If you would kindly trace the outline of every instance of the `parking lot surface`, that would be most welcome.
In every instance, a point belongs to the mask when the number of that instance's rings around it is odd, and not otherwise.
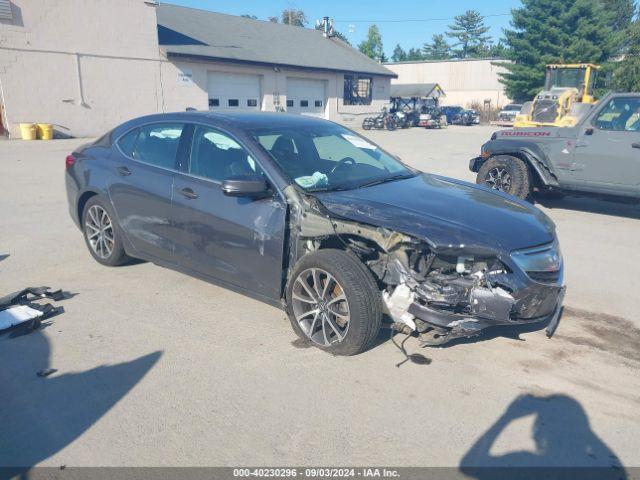
[[[640,325],[639,306],[640,207],[572,197],[539,205],[556,223],[566,264],[566,306],[557,334],[550,340],[537,328],[518,334],[504,329],[442,348],[421,349],[414,338],[405,344],[410,353],[420,353],[433,360],[428,366],[409,363],[396,367],[403,357],[384,331],[373,349],[352,358],[334,357],[313,348],[300,348],[284,312],[224,289],[148,263],[107,269],[91,259],[80,233],[68,216],[63,174],[65,156],[84,139],[46,142],[0,141],[0,296],[30,286],[60,287],[77,295],[61,303],[66,310],[41,330],[18,338],[0,337],[0,466],[42,464],[47,466],[380,465],[444,466],[524,464],[640,467]],[[443,130],[372,131],[366,135],[413,166],[426,171],[473,181],[467,164],[495,129],[488,127],[453,127]],[[50,377],[38,378],[37,370],[57,368]]]

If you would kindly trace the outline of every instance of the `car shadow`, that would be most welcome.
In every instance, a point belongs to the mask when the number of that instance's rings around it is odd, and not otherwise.
[[[557,394],[545,396],[526,394],[514,399],[499,419],[483,434],[479,437],[460,461],[459,470],[469,477],[479,479],[522,479],[526,478],[565,479],[569,478],[613,480],[623,480],[627,478],[627,473],[617,456],[591,428],[587,414],[581,404],[570,396]],[[508,426],[517,419],[533,416],[533,429],[531,435],[536,447],[532,450],[516,450],[501,454],[492,454],[492,448]]]
[[[537,196],[534,197],[536,203],[550,209],[569,210],[613,216],[636,219],[640,219],[640,204],[627,201],[606,200],[592,197],[568,195],[566,197],[557,199]]]
[[[102,417],[144,377],[158,361],[162,353],[157,351],[133,360],[111,365],[102,365],[89,370],[76,372],[52,372],[48,377],[46,370],[56,366],[51,363],[51,346],[42,329],[51,325],[53,318],[39,329],[25,335],[13,336],[8,332],[0,336],[0,467],[0,478],[10,478],[23,475],[32,467],[55,454],[77,439]]]

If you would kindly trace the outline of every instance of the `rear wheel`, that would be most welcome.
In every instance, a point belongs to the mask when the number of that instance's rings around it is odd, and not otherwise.
[[[121,235],[107,202],[97,195],[88,200],[84,207],[82,219],[82,223],[84,236],[89,251],[95,260],[104,265],[109,266],[117,266],[122,264],[129,260],[125,253]]]
[[[477,176],[476,183],[484,185],[492,189],[504,192],[518,197],[523,199],[527,199],[531,192],[531,180],[529,171],[527,165],[521,160],[515,157],[504,155],[500,155],[491,158],[482,165]]]
[[[355,255],[340,250],[329,249],[317,251],[302,258],[295,267],[287,287],[287,312],[293,328],[297,335],[319,348],[338,355],[352,355],[362,352],[378,334],[382,319],[382,310],[381,295],[371,274]]]

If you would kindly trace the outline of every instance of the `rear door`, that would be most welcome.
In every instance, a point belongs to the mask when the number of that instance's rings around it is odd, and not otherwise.
[[[259,173],[263,171],[249,152],[227,133],[208,126],[195,125],[191,144],[186,155],[187,163],[176,177],[174,184],[172,219],[175,226],[176,262],[189,269],[271,299],[279,298],[281,282],[286,211],[286,203],[274,192],[273,198],[259,199],[226,196],[222,191],[221,182],[230,176]]]
[[[620,187],[631,190],[640,190],[640,96],[621,96],[613,98],[601,107],[594,115],[592,120],[585,123],[580,129],[575,151],[574,170],[574,177],[583,182],[607,188]]]
[[[174,122],[166,122],[143,125],[123,135],[116,143],[113,167],[115,171],[114,180],[109,187],[109,193],[119,224],[132,246],[144,256],[170,261],[173,250],[170,221],[172,189],[175,175],[177,171],[176,156],[184,127],[184,123]]]

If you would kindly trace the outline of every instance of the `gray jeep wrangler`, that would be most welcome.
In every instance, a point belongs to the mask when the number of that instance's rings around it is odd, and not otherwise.
[[[571,192],[640,199],[640,93],[610,93],[593,105],[579,104],[583,112],[574,112],[579,119],[575,127],[553,127],[523,128],[497,131],[481,149],[481,155],[470,161],[470,170],[478,173],[476,183],[526,199],[534,192],[560,196],[566,192]]]

